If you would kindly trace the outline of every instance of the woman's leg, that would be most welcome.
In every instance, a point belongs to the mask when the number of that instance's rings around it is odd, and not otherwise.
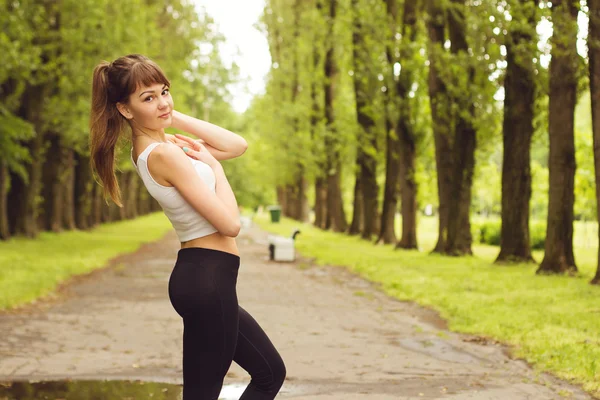
[[[270,400],[274,399],[283,384],[286,374],[286,369],[283,360],[266,334],[253,317],[241,307],[239,307],[239,328],[237,340],[237,344],[233,360],[250,374],[251,378],[250,383],[240,398],[240,400]]]
[[[217,400],[222,387],[224,378],[232,362],[238,335],[238,303],[236,291],[237,274],[239,265],[239,257],[227,253],[198,248],[186,248],[179,252],[178,258],[169,282],[169,294],[173,307],[182,316],[184,325],[183,344],[183,400]]]

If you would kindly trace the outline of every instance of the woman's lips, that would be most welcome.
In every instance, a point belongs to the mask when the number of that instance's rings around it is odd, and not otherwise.
[[[166,119],[170,116],[170,112],[163,114],[159,116],[159,118]]]

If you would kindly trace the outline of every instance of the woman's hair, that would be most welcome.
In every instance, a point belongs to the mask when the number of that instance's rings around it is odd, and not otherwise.
[[[117,109],[117,103],[128,103],[130,95],[135,92],[138,86],[149,86],[160,83],[170,86],[170,82],[158,65],[144,55],[132,54],[117,59],[111,63],[104,61],[96,66],[93,73],[92,98],[90,121],[90,166],[97,174],[101,180],[105,199],[109,196],[119,207],[123,207],[121,200],[120,190],[115,173],[115,148],[123,130],[127,127],[126,120]]]

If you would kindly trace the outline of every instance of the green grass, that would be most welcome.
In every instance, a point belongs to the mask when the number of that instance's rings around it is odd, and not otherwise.
[[[162,212],[130,220],[104,224],[89,231],[69,231],[61,233],[42,232],[37,239],[15,238],[0,243],[0,309],[8,309],[25,304],[52,293],[60,283],[75,275],[86,273],[106,265],[107,261],[120,254],[132,252],[139,248],[143,243],[156,241],[173,228]]]
[[[591,239],[582,237],[596,230],[577,223],[575,228],[576,258],[580,272],[578,277],[535,276],[536,265],[496,266],[493,262],[499,251],[498,247],[483,245],[473,246],[474,256],[457,258],[429,254],[437,237],[437,222],[435,218],[421,218],[419,225],[419,241],[422,251],[394,250],[391,245],[376,246],[359,238],[319,230],[310,225],[284,218],[277,224],[270,222],[268,213],[256,215],[254,221],[267,231],[288,236],[297,227],[301,232],[296,238],[296,248],[303,256],[314,257],[317,264],[345,266],[369,280],[381,283],[386,293],[401,300],[412,300],[435,309],[447,320],[451,330],[490,337],[512,345],[514,355],[530,362],[536,369],[551,372],[562,378],[581,385],[590,393],[600,397],[600,288],[588,284],[595,270],[596,248],[589,245]],[[538,262],[542,260],[543,253],[535,251],[534,256]]]

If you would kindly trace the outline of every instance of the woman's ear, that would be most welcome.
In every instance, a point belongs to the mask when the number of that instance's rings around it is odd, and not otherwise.
[[[125,104],[121,103],[117,103],[117,108],[121,115],[122,115],[128,120],[133,118],[133,116],[130,111],[128,107]]]

